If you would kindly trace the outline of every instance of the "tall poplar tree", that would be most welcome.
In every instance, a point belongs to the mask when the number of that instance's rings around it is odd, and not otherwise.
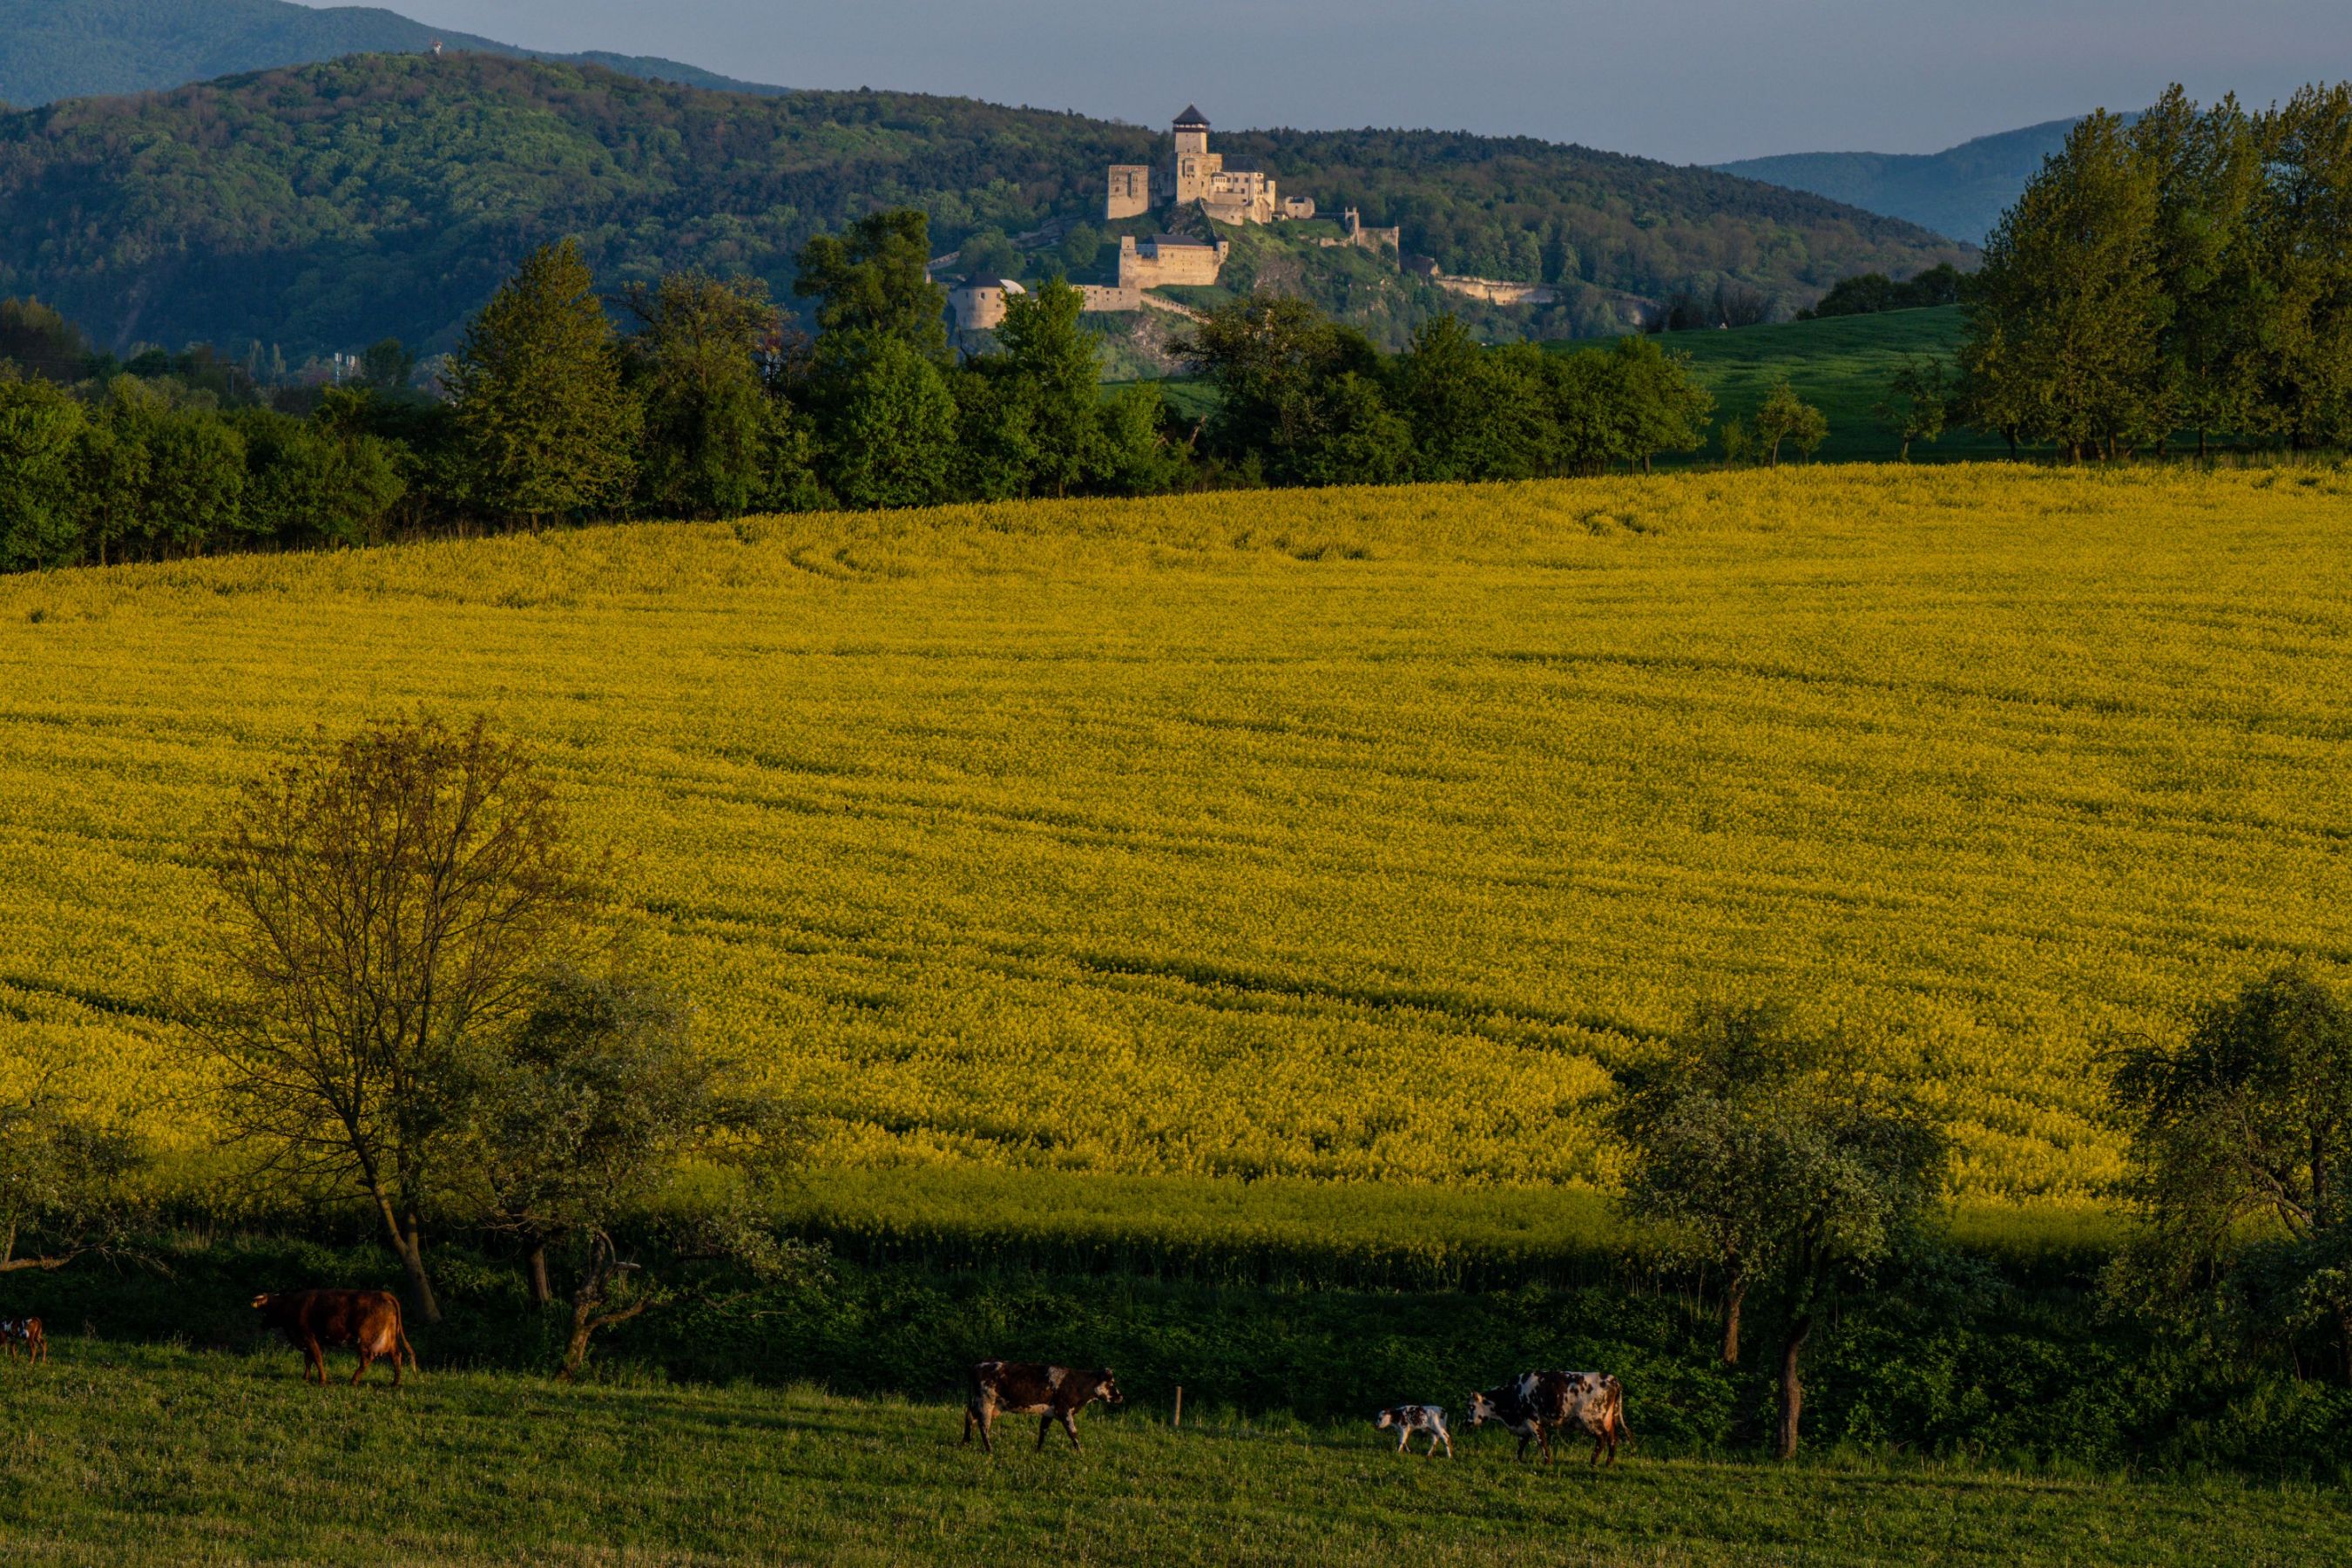
[[[2306,88],[2264,120],[2263,140],[2269,175],[2255,221],[2272,294],[2263,303],[2267,375],[2264,394],[2278,434],[2301,447],[2352,444],[2352,83]]]
[[[475,504],[497,515],[527,520],[535,530],[545,518],[588,512],[624,500],[634,478],[640,409],[622,384],[617,341],[575,240],[534,251],[470,324],[449,378],[467,486]]]
[[[2164,434],[2158,367],[2168,306],[2158,278],[2157,178],[2150,163],[2137,155],[2121,118],[2101,110],[2080,121],[2010,210],[1988,242],[1964,363],[1979,403],[2027,439],[2053,441],[2078,460],[2085,450],[2112,457]]]

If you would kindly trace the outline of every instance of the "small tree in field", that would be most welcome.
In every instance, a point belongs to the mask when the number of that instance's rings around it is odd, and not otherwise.
[[[1777,1455],[1788,1458],[1797,1450],[1803,1400],[1801,1361],[1813,1329],[1840,1289],[1901,1249],[1917,1233],[1940,1193],[1948,1157],[1944,1138],[1907,1100],[1878,1091],[1848,1068],[1835,1040],[1795,1032],[1777,1006],[1703,1009],[1664,1052],[1624,1072],[1611,1121],[1633,1159],[1622,1205],[1633,1220],[1660,1227],[1683,1259],[1717,1268],[1725,1282],[1724,1362],[1738,1360],[1743,1310],[1753,1285],[1770,1281],[1780,1306]]]
[[[669,1300],[672,1291],[651,1279],[614,1237],[622,1219],[645,1214],[658,1193],[687,1164],[730,1169],[756,1191],[780,1171],[794,1144],[786,1120],[772,1098],[731,1089],[732,1065],[696,1049],[688,1011],[677,998],[656,985],[563,973],[551,978],[534,1012],[479,1063],[469,1118],[467,1167],[479,1182],[493,1224],[523,1238],[531,1299],[541,1306],[552,1300],[547,1261],[551,1247],[579,1255],[561,1376],[569,1381],[585,1362],[593,1335]],[[693,1247],[760,1266],[783,1267],[791,1252],[728,1210],[700,1225]]]
[[[1783,380],[1774,385],[1754,418],[1753,426],[1756,442],[1764,448],[1769,465],[1777,468],[1783,441],[1795,445],[1801,455],[1809,458],[1829,435],[1828,420],[1821,410],[1800,400],[1790,382]]]
[[[29,1069],[22,1087],[0,1099],[0,1274],[28,1270],[55,1271],[85,1256],[123,1256],[128,1250],[128,1232],[140,1208],[131,1185],[146,1161],[140,1144],[129,1133],[92,1115],[65,1087],[65,1064],[58,1058],[20,1064]]]
[[[1944,432],[1949,413],[1951,394],[1943,363],[1930,356],[1908,358],[1890,377],[1885,395],[1872,411],[1895,432],[1899,441],[1898,460],[1907,462],[1910,447],[1916,441],[1936,442]]]
[[[215,848],[220,898],[205,986],[193,1009],[192,1033],[217,1074],[226,1126],[264,1152],[263,1168],[309,1186],[362,1194],[406,1273],[416,1308],[429,1322],[440,1318],[425,1258],[424,1216],[446,1193],[474,1050],[487,1035],[530,1013],[550,963],[575,957],[589,945],[598,886],[569,846],[563,816],[525,754],[478,722],[461,731],[428,720],[384,722],[251,784],[236,803]]]
[[[2200,1007],[2178,1045],[2143,1044],[2123,1054],[2110,1092],[2132,1130],[2130,1190],[2145,1220],[2143,1231],[2108,1272],[2111,1297],[2179,1330],[2199,1329],[2240,1351],[2284,1351],[2301,1370],[2301,1348],[2322,1349],[2332,1340],[2343,1379],[2352,1384],[2352,1009],[2330,987],[2301,970],[2286,967]]]

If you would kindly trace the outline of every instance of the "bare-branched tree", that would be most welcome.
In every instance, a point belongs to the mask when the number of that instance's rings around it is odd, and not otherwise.
[[[470,1054],[483,1037],[530,1013],[551,964],[578,960],[595,941],[601,879],[569,846],[564,816],[526,754],[478,721],[463,731],[426,719],[383,721],[254,783],[236,802],[215,845],[220,898],[210,964],[190,1011],[191,1034],[215,1067],[226,1126],[263,1153],[262,1169],[316,1193],[362,1194],[405,1271],[416,1310],[430,1322],[440,1318],[425,1257],[424,1219],[447,1187],[441,1162],[459,1139]]]

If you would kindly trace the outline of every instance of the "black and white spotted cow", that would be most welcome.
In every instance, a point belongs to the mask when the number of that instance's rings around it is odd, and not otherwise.
[[[999,1413],[1042,1415],[1037,1445],[1040,1450],[1057,1419],[1075,1447],[1080,1447],[1075,1416],[1097,1397],[1112,1406],[1124,1401],[1109,1369],[1076,1370],[1063,1366],[991,1360],[976,1363],[971,1372],[971,1392],[965,1415],[963,1442],[968,1445],[976,1425],[985,1451],[992,1453],[992,1428]]]
[[[1519,1438],[1518,1458],[1524,1458],[1530,1440],[1538,1444],[1547,1465],[1554,1461],[1549,1436],[1556,1431],[1579,1431],[1592,1437],[1595,1445],[1591,1462],[1598,1466],[1604,1449],[1612,1467],[1619,1444],[1633,1436],[1624,1420],[1622,1387],[1617,1379],[1605,1373],[1541,1371],[1524,1373],[1514,1382],[1473,1394],[1470,1406],[1473,1429],[1487,1421],[1497,1421]]]
[[[1374,1426],[1381,1430],[1395,1429],[1398,1433],[1397,1452],[1405,1453],[1414,1436],[1426,1434],[1430,1442],[1423,1458],[1433,1457],[1442,1444],[1450,1459],[1453,1453],[1445,1415],[1442,1407],[1415,1404],[1406,1404],[1381,1409],[1374,1418]]]

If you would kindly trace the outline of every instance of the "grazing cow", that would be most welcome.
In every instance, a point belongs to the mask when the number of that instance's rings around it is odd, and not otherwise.
[[[1377,1414],[1373,1423],[1377,1428],[1384,1430],[1393,1428],[1399,1432],[1397,1452],[1405,1453],[1412,1437],[1417,1434],[1427,1434],[1430,1442],[1423,1458],[1433,1458],[1442,1443],[1450,1459],[1453,1454],[1445,1415],[1442,1407],[1415,1404],[1407,1404],[1383,1409]]]
[[[1052,1365],[990,1360],[975,1363],[971,1372],[971,1393],[965,1415],[962,1442],[968,1445],[976,1424],[985,1451],[992,1453],[992,1428],[998,1413],[1042,1415],[1036,1447],[1041,1450],[1055,1422],[1058,1419],[1075,1448],[1080,1447],[1075,1416],[1097,1397],[1111,1406],[1124,1402],[1109,1369],[1084,1371]]]
[[[47,1349],[42,1320],[36,1316],[17,1320],[0,1320],[0,1344],[5,1344],[8,1360],[16,1361],[21,1348],[28,1362],[45,1362],[47,1357]]]
[[[358,1351],[359,1363],[351,1383],[356,1387],[377,1357],[390,1358],[395,1388],[401,1384],[403,1355],[412,1369],[417,1363],[404,1336],[400,1304],[392,1293],[380,1290],[318,1289],[256,1296],[251,1304],[262,1312],[265,1326],[280,1330],[306,1356],[305,1382],[314,1375],[322,1388],[326,1383],[326,1349],[349,1345]]]
[[[1472,1427],[1495,1419],[1519,1437],[1518,1457],[1524,1459],[1530,1439],[1538,1444],[1546,1465],[1553,1461],[1549,1437],[1551,1432],[1573,1428],[1593,1437],[1595,1445],[1591,1463],[1598,1466],[1604,1447],[1612,1467],[1619,1443],[1633,1436],[1623,1416],[1622,1384],[1605,1373],[1544,1371],[1527,1373],[1514,1382],[1471,1395]]]

